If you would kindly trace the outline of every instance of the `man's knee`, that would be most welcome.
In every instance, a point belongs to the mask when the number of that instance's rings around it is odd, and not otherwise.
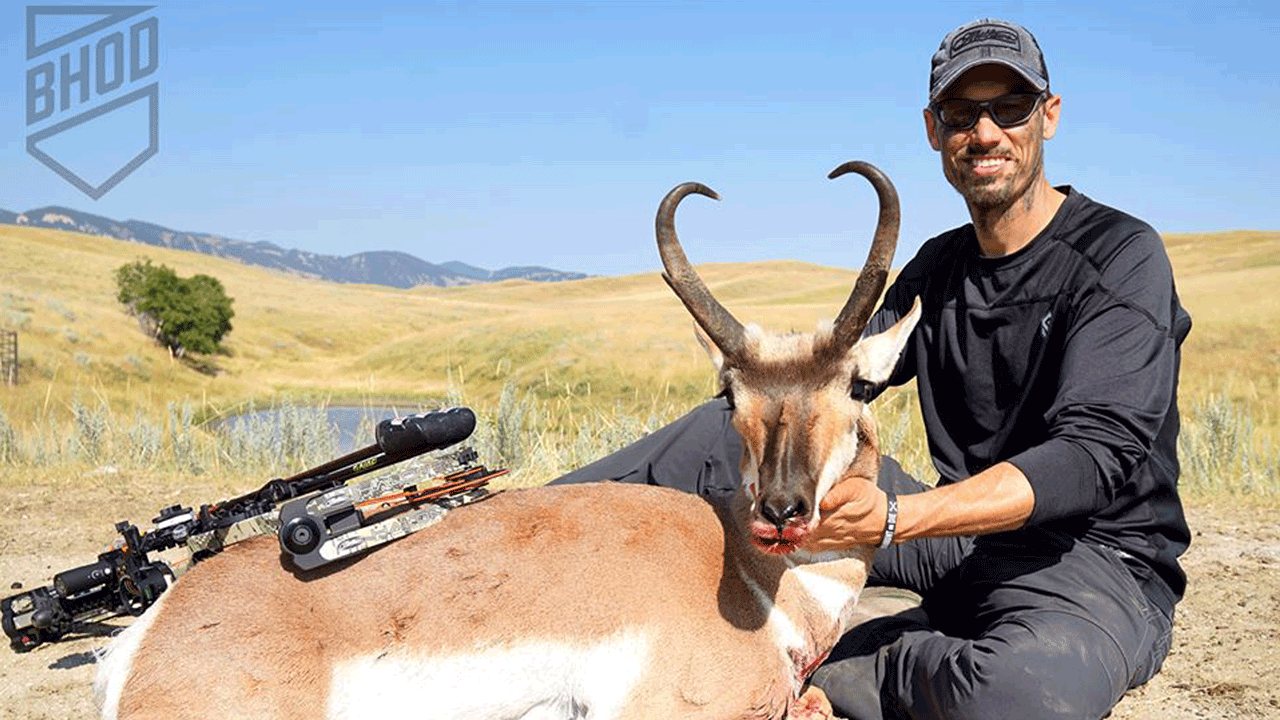
[[[736,470],[736,456],[731,463],[727,459],[737,438],[728,423],[729,407],[723,399],[716,399],[701,405],[669,424],[641,438],[624,448],[551,481],[552,485],[609,480],[622,482],[656,484],[696,493],[707,483],[733,484],[733,474]]]
[[[823,690],[836,710],[836,716],[854,720],[888,720],[897,716],[884,712],[882,693],[885,658],[889,649],[910,633],[933,634],[926,616],[917,604],[908,605],[905,593],[887,588],[868,588],[864,597],[866,605],[878,605],[883,614],[860,623],[845,634],[832,650],[827,660],[810,678],[811,683]]]
[[[1029,630],[969,641],[947,638],[954,643],[944,657],[908,669],[898,664],[898,670],[916,677],[899,677],[887,687],[895,686],[903,696],[905,717],[986,720],[999,717],[1038,718],[1061,720],[1097,720],[1108,712],[1124,691],[1125,661],[1113,644],[1077,642],[1043,636]]]

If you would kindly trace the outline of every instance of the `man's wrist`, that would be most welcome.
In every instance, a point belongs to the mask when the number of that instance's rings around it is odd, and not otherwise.
[[[893,544],[895,533],[896,535],[899,508],[896,494],[891,491],[886,491],[887,501],[886,523],[884,533],[879,548],[887,548]]]

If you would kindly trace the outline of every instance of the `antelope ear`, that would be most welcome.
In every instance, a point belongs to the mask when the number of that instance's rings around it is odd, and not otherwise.
[[[725,357],[723,353],[698,325],[695,322],[694,327],[695,336],[712,361],[718,373],[723,370],[724,366]]]
[[[887,381],[892,373],[911,333],[920,319],[922,313],[920,300],[918,296],[914,301],[911,310],[891,327],[883,332],[860,340],[851,350],[855,361],[855,371],[857,378],[878,385]]]

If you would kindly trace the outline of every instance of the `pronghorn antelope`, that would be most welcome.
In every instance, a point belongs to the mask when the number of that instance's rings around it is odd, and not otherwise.
[[[859,339],[886,279],[898,229],[898,198],[888,178],[866,163],[846,163],[830,177],[853,171],[868,177],[879,195],[880,217],[868,260],[837,320],[811,334],[773,335],[740,323],[714,299],[687,260],[673,227],[677,204],[691,192],[716,197],[703,185],[686,182],[662,200],[655,225],[666,279],[702,329],[744,444],[742,487],[732,501],[717,507],[695,496],[663,488],[607,482],[512,491],[451,512],[442,522],[327,574],[301,575],[284,570],[274,538],[243,543],[195,567],[116,640],[101,664],[97,685],[107,718],[428,718],[480,720],[502,718],[783,718],[796,709],[804,681],[858,616],[857,604],[872,549],[815,555],[798,547],[816,523],[818,502],[836,481],[875,477],[880,457],[871,418],[861,399],[865,385],[885,381],[919,315],[918,307],[896,326],[877,336]]]

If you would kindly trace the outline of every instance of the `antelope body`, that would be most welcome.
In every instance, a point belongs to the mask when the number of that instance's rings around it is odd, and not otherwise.
[[[739,324],[708,292],[681,252],[674,230],[674,208],[690,192],[715,196],[702,185],[684,184],[669,193],[658,212],[658,240],[669,283],[701,327],[744,442],[743,487],[723,506],[668,488],[607,482],[510,491],[451,512],[439,523],[330,572],[289,573],[274,537],[242,543],[196,566],[114,642],[101,664],[97,685],[106,718],[370,718],[387,717],[495,719],[784,718],[793,710],[806,678],[855,620],[872,548],[814,555],[798,548],[817,521],[818,502],[838,480],[875,477],[880,457],[873,424],[857,389],[886,379],[918,315],[918,309],[881,336],[857,339],[883,286],[897,231],[897,199],[886,177],[864,163],[848,163],[831,174],[856,171],[870,179],[880,195],[881,217],[868,262],[836,323],[811,335],[771,335]]]

